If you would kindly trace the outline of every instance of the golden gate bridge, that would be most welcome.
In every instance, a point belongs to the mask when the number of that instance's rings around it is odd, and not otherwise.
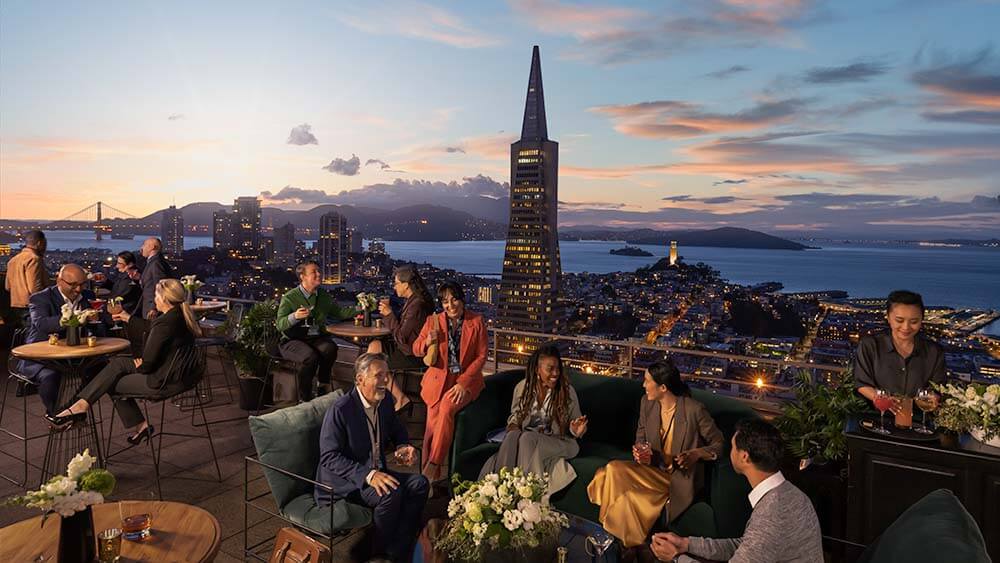
[[[135,234],[146,234],[159,232],[160,225],[157,214],[147,218],[139,218],[129,213],[115,208],[102,201],[98,201],[64,218],[52,222],[0,220],[0,231],[21,232],[34,229],[41,230],[93,230],[96,240],[101,240],[105,236],[128,238]]]

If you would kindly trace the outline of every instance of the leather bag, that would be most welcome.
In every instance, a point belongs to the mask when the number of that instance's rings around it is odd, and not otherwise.
[[[279,531],[275,540],[275,546],[268,563],[331,563],[331,552],[327,546],[296,529],[288,527],[283,527]]]

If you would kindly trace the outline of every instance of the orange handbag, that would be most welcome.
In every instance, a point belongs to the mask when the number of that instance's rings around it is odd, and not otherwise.
[[[331,552],[327,546],[296,529],[288,527],[283,527],[279,531],[275,540],[275,546],[268,563],[331,563]]]

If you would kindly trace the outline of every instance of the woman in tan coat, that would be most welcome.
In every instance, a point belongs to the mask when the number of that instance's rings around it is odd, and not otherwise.
[[[682,381],[678,370],[668,358],[649,366],[644,377],[645,398],[641,399],[640,410],[632,461],[615,460],[598,470],[588,487],[588,495],[592,503],[600,505],[599,518],[603,528],[620,539],[627,549],[642,544],[665,506],[671,521],[689,507],[696,491],[701,487],[703,469],[699,461],[716,459],[723,451],[724,439],[705,407],[691,398],[688,386]]]

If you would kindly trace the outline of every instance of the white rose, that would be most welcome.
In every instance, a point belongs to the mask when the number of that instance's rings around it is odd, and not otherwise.
[[[518,504],[518,508],[525,522],[530,523],[536,523],[541,521],[541,511],[538,503],[523,500]]]
[[[65,477],[59,477],[42,486],[41,491],[48,497],[55,498],[71,494],[76,491],[76,481]]]
[[[517,493],[523,498],[531,498],[533,494],[533,489],[529,486],[525,485],[517,488]]]
[[[997,394],[990,391],[987,391],[983,396],[983,401],[985,401],[988,405],[992,406],[996,404],[997,400]]]
[[[490,473],[492,474],[488,474],[485,478],[485,481],[491,483],[495,485],[499,482],[500,478],[496,473]]]
[[[503,517],[503,524],[508,530],[513,531],[520,527],[524,520],[520,512],[516,510],[509,510],[504,512]]]
[[[68,478],[74,481],[78,480],[81,476],[91,468],[96,460],[95,458],[89,455],[89,449],[85,449],[83,453],[75,455],[67,466],[67,474]]]
[[[480,487],[479,491],[482,496],[489,498],[495,497],[498,492],[496,486],[491,483],[487,482]]]

